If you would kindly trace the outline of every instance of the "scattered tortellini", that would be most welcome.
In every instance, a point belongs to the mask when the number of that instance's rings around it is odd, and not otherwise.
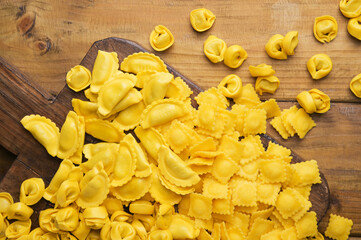
[[[325,16],[316,17],[314,22],[313,31],[315,37],[319,42],[323,43],[332,41],[337,35],[338,30],[338,26],[337,22],[335,18],[329,15],[323,15]]]
[[[237,68],[241,66],[243,62],[247,59],[248,56],[247,53],[242,46],[238,45],[233,45],[229,47],[228,47],[225,52],[224,55],[224,64],[231,68]]]
[[[195,30],[199,32],[203,32],[211,28],[216,18],[216,16],[209,10],[205,8],[201,8],[199,9],[195,9],[191,11],[190,16],[190,21],[193,28]]]
[[[72,99],[73,111],[69,112],[60,131],[50,119],[36,115],[25,116],[22,123],[47,150],[50,154],[64,159],[46,189],[41,179],[29,179],[23,182],[20,191],[20,202],[14,203],[10,194],[0,193],[0,237],[27,239],[143,239],[156,240],[189,239],[220,239],[227,236],[231,239],[265,239],[281,236],[287,238],[322,237],[317,228],[316,213],[310,210],[311,204],[309,197],[312,185],[322,182],[316,160],[311,160],[299,163],[291,163],[292,157],[290,150],[270,141],[265,148],[259,135],[266,133],[266,119],[273,118],[271,124],[285,139],[296,134],[302,139],[316,124],[305,111],[294,106],[281,112],[275,98],[262,102],[256,93],[275,92],[279,83],[270,65],[262,64],[250,68],[251,75],[258,78],[255,89],[251,84],[242,85],[242,79],[234,74],[226,76],[219,85],[200,93],[193,99],[198,105],[197,109],[193,107],[190,97],[192,92],[185,82],[168,71],[161,59],[148,53],[137,53],[129,56],[120,63],[121,71],[117,69],[116,53],[99,52],[93,84],[93,92],[87,94],[90,101]],[[35,204],[42,197],[56,206],[41,211],[39,217],[39,228],[30,231],[32,210],[28,205]],[[327,97],[313,88],[308,93],[313,100],[315,111],[323,112],[327,108]],[[295,45],[296,33],[289,33],[288,51],[291,55]],[[98,143],[84,143],[86,133],[100,139]],[[347,236],[349,231],[339,233],[331,226],[328,236]],[[349,222],[345,223],[333,220],[331,225],[341,224],[350,228]],[[230,107],[229,99],[233,99],[235,103]],[[7,219],[16,219],[10,225]]]
[[[174,37],[170,30],[164,26],[162,25],[157,25],[151,33],[149,39],[151,45],[154,50],[159,51],[164,51],[172,46],[174,42]]]
[[[353,18],[357,17],[361,15],[361,1],[359,0],[341,0],[339,4],[340,9],[343,15],[348,18]]]
[[[265,49],[267,53],[270,57],[275,59],[284,60],[288,58],[288,55],[294,55],[295,48],[297,47],[298,43],[298,31],[290,31],[284,36],[280,34],[276,34],[272,36],[266,44]]]
[[[361,14],[359,17],[353,18],[348,21],[347,29],[350,35],[351,35],[356,38],[356,39],[361,40]]]
[[[213,35],[212,35],[208,37],[204,43],[203,49],[206,56],[211,62],[216,63],[223,61],[225,53],[227,49],[227,46],[224,40],[220,39]]]
[[[333,66],[331,58],[328,55],[324,54],[316,54],[310,58],[307,63],[307,68],[312,78],[316,80],[326,77],[331,71]]]
[[[301,92],[296,98],[298,102],[305,111],[310,114],[315,112],[318,113],[323,113],[327,112],[330,108],[330,99],[328,95],[317,89],[312,89],[310,90]]]
[[[361,73],[357,75],[351,80],[350,84],[350,88],[353,93],[356,97],[361,98]]]

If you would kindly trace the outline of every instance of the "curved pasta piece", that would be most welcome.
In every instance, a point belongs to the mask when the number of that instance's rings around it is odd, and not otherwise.
[[[34,212],[32,208],[28,207],[25,203],[21,202],[16,202],[8,207],[7,212],[7,218],[10,219],[14,219],[22,221],[24,221],[28,220],[33,213]]]
[[[234,74],[230,74],[223,78],[223,79],[218,86],[218,89],[220,89],[222,93],[225,97],[232,98],[236,98],[240,96],[242,87],[242,81],[240,77]]]
[[[91,81],[90,90],[93,93],[98,93],[103,84],[110,79],[111,76],[117,71],[119,67],[119,63],[118,56],[116,52],[107,52],[99,50],[98,51],[98,52],[94,65],[92,73],[92,77]]]
[[[65,207],[67,208],[62,208],[56,213],[55,220],[55,224],[59,229],[61,231],[74,231],[78,225],[78,214],[79,214],[77,209],[73,207]]]
[[[341,0],[339,4],[340,9],[343,15],[348,18],[352,18],[357,17],[361,15],[361,4],[360,0]]]
[[[17,239],[21,237],[22,236],[29,234],[31,229],[31,221],[30,219],[26,221],[16,221],[10,224],[7,228],[5,232],[6,238],[11,239]]]
[[[60,186],[56,194],[56,205],[58,205],[63,208],[66,207],[77,200],[79,196],[80,192],[79,184],[77,180],[73,179],[66,179]]]
[[[240,97],[234,99],[235,103],[245,105],[245,107],[249,108],[253,108],[259,104],[261,103],[260,99],[253,86],[251,85],[253,84],[247,84],[242,87],[242,92],[240,95]]]
[[[189,112],[184,102],[178,100],[172,99],[163,99],[154,102],[150,105],[146,107],[146,108],[142,114],[141,119],[141,126],[145,129],[167,123],[175,119],[185,116]]]
[[[100,152],[102,152],[107,149],[109,149],[113,152],[117,152],[119,147],[120,146],[116,143],[99,142],[101,143],[91,144],[85,144],[83,149],[83,153],[85,157],[85,158],[90,159],[94,156]]]
[[[258,77],[255,84],[255,90],[261,95],[263,95],[264,92],[274,94],[274,92],[278,89],[280,82],[278,78],[276,76],[272,75],[273,76],[262,77]]]
[[[330,99],[328,95],[321,91],[317,89],[312,89],[308,91],[310,94],[315,104],[316,109],[315,112],[318,113],[323,113],[327,112],[330,108]]]
[[[173,45],[174,41],[174,37],[172,33],[171,33],[169,29],[162,25],[157,25],[151,33],[149,38],[150,44],[154,50],[159,51],[163,51],[169,48]]]
[[[97,99],[98,95],[99,94],[91,92],[90,88],[89,88],[85,90],[84,89],[84,94],[86,98],[90,101],[94,103],[97,103]]]
[[[14,202],[12,196],[7,192],[0,192],[0,213],[4,215],[5,216],[6,216],[6,212],[9,206],[13,204]]]
[[[140,145],[136,140],[131,134],[127,134],[124,138],[123,141],[127,143],[128,143],[128,145],[133,147],[134,152],[136,161],[136,166],[134,174],[137,177],[147,177],[152,174],[151,173],[152,171],[146,154]]]
[[[108,176],[103,167],[102,161],[98,163],[98,164],[94,166],[92,170],[88,171],[84,176],[79,185],[80,187],[80,192],[79,197],[76,201],[77,205],[83,208],[99,206],[106,198],[109,191],[109,180]]]
[[[134,214],[153,214],[154,212],[154,206],[150,201],[140,200],[136,200],[138,201],[131,202],[129,206],[129,211]]]
[[[333,40],[336,36],[338,31],[338,25],[336,20],[334,17],[327,15],[323,15],[325,16],[316,17],[315,20],[313,30],[314,35],[317,40],[322,43],[329,42]]]
[[[168,87],[170,83],[174,78],[173,74],[162,72],[152,74],[149,78],[148,81],[144,83],[144,87],[142,91],[143,96],[145,104],[148,105],[157,100],[163,99],[165,97]]]
[[[210,35],[206,40],[204,43],[203,48],[204,53],[209,60],[213,63],[217,63],[223,61],[224,57],[227,47],[226,43],[221,39],[220,39],[213,35]]]
[[[89,119],[85,121],[85,132],[93,136],[94,137],[103,141],[112,143],[113,142],[119,142],[123,137],[125,135],[123,131],[119,130],[114,124],[106,120],[96,119]]]
[[[112,222],[105,224],[103,228],[101,229],[100,234],[102,240],[111,240],[115,239],[126,240],[130,240],[135,239],[136,235],[136,231],[132,225],[128,223],[124,222]]]
[[[185,187],[181,187],[174,184],[169,181],[160,173],[159,174],[159,179],[162,185],[173,192],[180,195],[186,195],[194,192],[195,190],[194,186]]]
[[[141,101],[119,112],[118,116],[113,120],[113,123],[119,128],[126,131],[132,129],[138,125],[139,125],[141,119],[141,115],[145,108],[145,105],[143,101]]]
[[[302,92],[298,94],[296,98],[301,107],[308,113],[310,114],[315,112],[316,110],[316,105],[311,95],[308,91],[302,91]]]
[[[174,214],[173,217],[169,227],[168,230],[172,233],[173,239],[192,239],[196,238],[199,234],[200,230],[199,229],[195,227],[194,221],[189,218],[189,217],[179,214]]]
[[[284,38],[285,37],[280,34],[275,34],[277,35],[273,35],[266,44],[265,47],[265,49],[268,55],[272,58],[276,59],[283,60],[287,59],[287,55],[284,48],[283,47],[282,43],[283,43]]]
[[[119,187],[113,187],[111,190],[112,194],[117,198],[123,201],[132,201],[140,199],[142,197],[148,192],[152,182],[151,183],[152,179],[149,175],[149,177],[143,178],[134,177],[127,183],[126,184]]]
[[[104,166],[104,169],[108,175],[112,173],[114,169],[115,163],[118,153],[118,149],[119,145],[115,148],[109,147],[104,149],[97,152],[91,157],[90,157],[88,161],[82,163],[80,166],[83,172],[87,172],[93,168],[98,162],[102,162]]]
[[[356,97],[361,98],[361,73],[359,74],[352,79],[350,83],[350,89]]]
[[[193,28],[195,30],[199,32],[203,32],[211,28],[216,18],[216,16],[209,10],[205,8],[198,8],[200,9],[195,9],[191,11],[190,16],[190,21]]]
[[[152,128],[144,129],[143,127],[139,126],[134,130],[134,131],[136,135],[140,140],[142,144],[147,152],[153,159],[157,159],[158,157],[158,152],[161,146],[167,146],[166,142],[162,134],[159,133],[156,129]]]
[[[29,233],[28,238],[28,240],[38,240],[42,238],[40,237],[46,233],[39,227],[38,227],[34,229]]]
[[[150,232],[148,238],[150,240],[172,240],[173,238],[172,233],[168,230],[154,230]]]
[[[177,204],[181,201],[182,197],[174,192],[165,187],[164,187],[159,178],[160,175],[159,170],[154,164],[151,164],[152,174],[152,182],[151,186],[149,190],[150,195],[158,202],[162,204],[168,204],[173,205]]]
[[[308,70],[314,80],[320,79],[328,75],[331,71],[333,66],[331,58],[328,55],[324,54],[317,54],[313,56],[308,60],[307,65]]]
[[[85,136],[85,121],[84,117],[80,116],[79,117],[79,145],[77,149],[74,154],[71,155],[68,159],[72,161],[74,164],[78,164],[78,165],[82,163],[82,153],[84,144]]]
[[[114,108],[112,112],[109,114],[111,115],[128,108],[129,107],[140,102],[143,98],[142,94],[137,90],[134,88],[132,88],[124,97]]]
[[[83,213],[84,221],[87,227],[88,227],[95,230],[100,229],[109,221],[107,209],[103,206],[100,206],[96,207],[89,207],[85,209]]]
[[[80,129],[85,127],[86,126],[80,124],[79,116],[74,112],[73,111],[69,111],[60,132],[59,142],[59,146],[58,150],[57,157],[61,159],[69,158],[71,156],[76,152],[79,147],[81,143],[81,139],[84,138],[79,134],[81,133],[85,134],[86,133]]]
[[[298,38],[298,31],[289,31],[285,36],[283,40],[282,45],[284,49],[286,54],[289,55],[294,55],[294,51],[297,46],[299,41]]]
[[[140,72],[149,71],[164,72],[168,72],[167,68],[163,61],[157,56],[153,54],[145,52],[140,52],[130,55],[125,58],[121,64],[121,70],[126,72],[130,72],[136,74]]]
[[[74,110],[79,116],[83,116],[86,121],[86,119],[99,118],[98,114],[97,113],[98,108],[98,104],[94,102],[85,101],[81,101],[83,100],[73,98],[72,101],[72,106]]]
[[[200,93],[195,97],[196,102],[197,100],[198,105],[207,104],[211,103],[212,105],[216,105],[223,109],[226,109],[229,104],[229,103],[220,90],[214,87],[208,89],[207,90]]]
[[[26,129],[33,135],[36,140],[44,146],[49,154],[54,157],[57,155],[59,145],[59,141],[60,133],[58,128],[55,123],[54,123],[49,119],[39,115],[27,115],[21,119],[21,123],[24,127]]]
[[[350,35],[354,37],[359,40],[361,40],[361,14],[359,17],[353,18],[348,21],[347,29]]]
[[[165,96],[169,98],[174,98],[180,100],[184,100],[188,98],[193,92],[185,82],[182,78],[178,77],[177,76],[174,80],[169,83],[166,94]]]
[[[79,216],[79,223],[77,228],[73,231],[70,233],[73,235],[78,239],[80,240],[84,240],[88,238],[87,237],[89,233],[91,230],[90,228],[86,226],[84,218],[82,213],[80,211]]]
[[[168,229],[170,223],[172,219],[172,217],[175,212],[174,206],[170,204],[160,204],[158,208],[156,210],[156,226],[160,229],[164,229],[162,230]]]
[[[103,116],[109,116],[110,114],[116,106],[125,96],[135,85],[135,83],[128,79],[119,78],[106,82],[100,89],[98,95],[98,113]]]
[[[256,66],[249,65],[249,71],[252,77],[263,77],[270,76],[275,74],[275,72],[272,67],[271,65],[264,64],[260,64]]]
[[[55,224],[55,220],[57,212],[58,214],[59,209],[53,209],[50,208],[40,211],[39,218],[39,225],[42,230],[46,232],[58,233],[60,231],[58,227]]]
[[[125,73],[119,70],[118,70],[113,74],[112,74],[109,80],[110,81],[117,79],[124,79],[132,81],[135,85],[138,80],[136,75],[128,73]]]
[[[45,191],[45,186],[44,182],[42,178],[30,178],[22,182],[20,189],[20,202],[22,202],[26,204],[27,205],[33,205],[35,204],[42,198]]]
[[[167,147],[163,146],[159,148],[158,159],[158,166],[162,174],[166,179],[172,183],[177,186],[184,187],[188,187],[197,184],[200,180],[199,175],[192,170],[172,151]]]
[[[243,62],[247,59],[248,55],[247,53],[242,46],[238,45],[233,45],[229,47],[228,47],[225,52],[224,55],[224,64],[231,68],[237,68],[241,66]]]
[[[134,175],[136,167],[136,160],[137,162],[135,151],[132,145],[125,141],[121,141],[119,145],[119,148],[118,153],[115,160],[113,173],[111,182],[111,186],[114,187],[122,186],[132,179],[133,174]]]
[[[124,210],[120,210],[115,212],[111,215],[111,217],[110,221],[113,222],[129,222],[127,221],[131,220],[132,215],[127,212],[123,211]],[[120,201],[122,200],[116,199]]]
[[[74,165],[73,164],[70,160],[66,159],[65,158],[60,164],[58,169],[47,188],[45,190],[43,197],[47,200],[53,203],[55,203],[56,192],[57,192],[60,186],[68,177],[70,172],[74,169]]]
[[[91,74],[89,70],[85,67],[80,65],[75,66],[69,70],[66,76],[66,81],[69,88],[76,92],[83,90],[89,86],[91,81]]]

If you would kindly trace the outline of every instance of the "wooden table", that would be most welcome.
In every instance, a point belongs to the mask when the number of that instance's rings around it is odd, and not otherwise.
[[[283,109],[296,103],[295,98],[299,92],[313,88],[317,88],[328,94],[332,101],[331,110],[324,114],[313,114],[312,117],[317,124],[302,141],[296,137],[284,141],[272,127],[268,127],[267,133],[305,159],[316,159],[321,170],[327,178],[331,193],[331,208],[320,224],[320,231],[323,232],[328,222],[329,213],[339,214],[353,220],[354,224],[351,235],[356,238],[361,236],[361,99],[355,97],[349,89],[349,83],[353,77],[361,72],[361,42],[349,35],[346,30],[347,20],[339,11],[338,0],[274,0],[252,1],[237,0],[223,1],[148,1],[111,1],[80,0],[76,1],[48,1],[0,0],[0,55],[11,65],[16,68],[35,84],[39,85],[49,99],[58,94],[63,87],[66,72],[73,66],[79,63],[94,41],[110,37],[120,37],[135,41],[154,53],[149,44],[149,34],[156,25],[161,24],[167,26],[172,32],[175,38],[175,44],[165,52],[157,53],[161,58],[204,89],[215,86],[227,75],[233,73],[242,77],[243,84],[256,82],[248,73],[248,66],[263,63],[271,64],[281,82],[280,87],[274,95],[265,94],[261,100],[275,97]],[[214,64],[208,61],[203,53],[203,42],[211,34],[223,39],[228,45],[239,44],[245,48],[249,57],[239,69],[230,69],[222,63]],[[299,33],[299,44],[294,55],[283,61],[268,58],[263,46],[273,34],[283,34],[296,29]],[[339,28],[338,35],[331,43],[321,44],[314,38],[312,30],[314,18],[322,15],[330,15],[336,18]],[[331,57],[334,67],[328,77],[317,81],[311,79],[306,68],[306,61],[315,53],[326,53]],[[194,32],[188,19],[190,11],[203,6],[211,10],[217,17],[215,24],[210,30],[203,33]],[[0,157],[5,161],[8,157],[0,151]]]

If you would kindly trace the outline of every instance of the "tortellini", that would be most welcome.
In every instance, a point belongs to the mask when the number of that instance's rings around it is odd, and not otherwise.
[[[22,221],[25,221],[29,219],[33,213],[33,209],[29,207],[25,204],[21,202],[16,202],[8,207],[7,212],[7,218],[10,219],[14,219]]]
[[[273,69],[271,65],[264,64],[260,64],[256,66],[254,66],[250,65],[249,68],[250,73],[252,77],[265,77],[270,76],[275,74],[275,70]]]
[[[2,214],[6,214],[8,207],[14,203],[14,201],[12,197],[9,193],[5,192],[0,192],[0,213]]]
[[[162,25],[157,25],[151,33],[149,39],[151,45],[154,50],[159,51],[163,51],[169,48],[173,45],[174,41],[174,39],[173,35],[170,31],[169,29]]]
[[[309,59],[307,63],[307,68],[313,79],[317,80],[325,77],[331,72],[333,66],[331,58],[328,55],[324,54],[316,54]]]
[[[199,32],[203,32],[211,28],[216,18],[216,17],[210,10],[203,8],[199,8],[201,9],[195,9],[191,11],[190,16],[190,21],[193,28],[195,30]]]
[[[214,63],[217,63],[223,61],[225,53],[227,49],[227,46],[225,42],[221,39],[220,39],[213,35],[212,35],[208,37],[204,43],[203,49],[204,53],[209,60]]]
[[[297,47],[299,41],[298,40],[298,31],[289,31],[285,36],[283,40],[282,45],[287,55],[294,55],[295,48]]]
[[[70,89],[71,89],[76,92],[83,90],[89,86],[91,81],[91,74],[89,70],[83,66],[79,65],[75,66],[69,70],[66,76],[66,81]]]
[[[356,97],[361,98],[361,73],[359,74],[352,79],[350,83],[350,88],[353,93]]]
[[[228,47],[225,52],[224,55],[224,64],[231,68],[237,68],[241,66],[243,62],[247,59],[248,56],[247,53],[242,46],[238,45],[233,45],[229,47]]]
[[[348,21],[347,29],[350,35],[351,35],[356,38],[356,39],[361,40],[361,16],[355,18],[353,18]]]
[[[278,88],[280,83],[279,79],[276,76],[272,75],[273,76],[262,77],[258,77],[255,84],[255,90],[261,95],[263,95],[264,92],[273,94]]]
[[[33,205],[35,204],[42,198],[45,191],[45,187],[43,179],[39,178],[31,178],[26,180],[21,184],[20,193],[20,202],[22,202],[26,204],[27,205]]]
[[[242,81],[240,77],[234,74],[230,74],[223,78],[223,79],[218,86],[224,96],[230,98],[236,98],[240,96],[242,87]]]
[[[338,31],[338,25],[336,20],[334,17],[327,15],[323,15],[325,16],[316,17],[315,20],[313,30],[314,35],[317,40],[322,43],[329,42],[333,40],[336,36]]]
[[[339,4],[340,9],[343,15],[348,18],[352,18],[357,17],[361,15],[361,1],[359,0],[341,0]]]
[[[287,53],[286,53],[282,43],[283,43],[284,38],[285,37],[280,34],[276,34],[271,37],[265,46],[265,49],[267,53],[271,58],[283,60],[283,59],[287,59]]]
[[[326,94],[321,91],[317,89],[310,89],[312,90],[302,92],[297,96],[297,100],[298,102],[306,112],[310,114],[315,112],[319,113],[323,113],[327,112],[330,108],[330,98]]]
[[[17,239],[21,237],[30,233],[31,225],[31,219],[24,221],[16,221],[10,224],[7,228],[5,232],[6,237],[9,239]]]

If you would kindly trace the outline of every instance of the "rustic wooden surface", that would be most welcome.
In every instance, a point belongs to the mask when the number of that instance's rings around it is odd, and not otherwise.
[[[276,71],[276,76],[280,78],[281,86],[273,96],[285,107],[292,105],[297,94],[301,91],[317,87],[332,98],[332,109],[326,114],[312,115],[318,125],[302,140],[295,138],[283,141],[271,127],[267,133],[305,159],[316,159],[328,181],[331,193],[331,207],[329,211],[350,218],[354,221],[352,236],[361,236],[361,118],[360,99],[356,98],[348,88],[350,80],[361,71],[361,42],[351,37],[346,31],[347,19],[343,17],[338,8],[339,0],[275,0],[253,1],[238,0],[222,1],[148,1],[110,1],[78,0],[80,1],[0,0],[0,56],[23,73],[31,82],[35,82],[43,88],[42,93],[47,99],[52,99],[63,88],[65,73],[74,65],[79,63],[93,42],[108,37],[119,37],[136,41],[153,53],[148,41],[149,35],[155,25],[162,24],[168,27],[174,34],[175,44],[165,52],[157,54],[168,63],[204,89],[218,84],[223,77],[231,73],[240,75],[244,83],[255,83],[248,71],[248,66],[263,63],[271,64]],[[249,56],[242,67],[233,71],[221,63],[212,65],[202,54],[202,44],[211,33],[225,40],[228,45],[239,44],[245,48]],[[264,46],[271,35],[278,33],[284,34],[291,30],[298,30],[300,42],[295,55],[284,61],[269,59],[264,50]],[[313,36],[312,29],[314,18],[326,14],[334,16],[339,24],[338,34],[335,40],[327,44],[318,43]],[[306,68],[307,59],[317,53],[327,53],[332,58],[334,67],[330,75],[324,79],[315,81],[310,78]],[[189,22],[189,13],[193,8],[205,7],[213,11],[217,18],[213,27],[207,32],[198,33],[193,30]],[[329,217],[325,217],[321,224],[321,231],[326,226]],[[264,95],[261,99],[268,99],[272,95]]]

